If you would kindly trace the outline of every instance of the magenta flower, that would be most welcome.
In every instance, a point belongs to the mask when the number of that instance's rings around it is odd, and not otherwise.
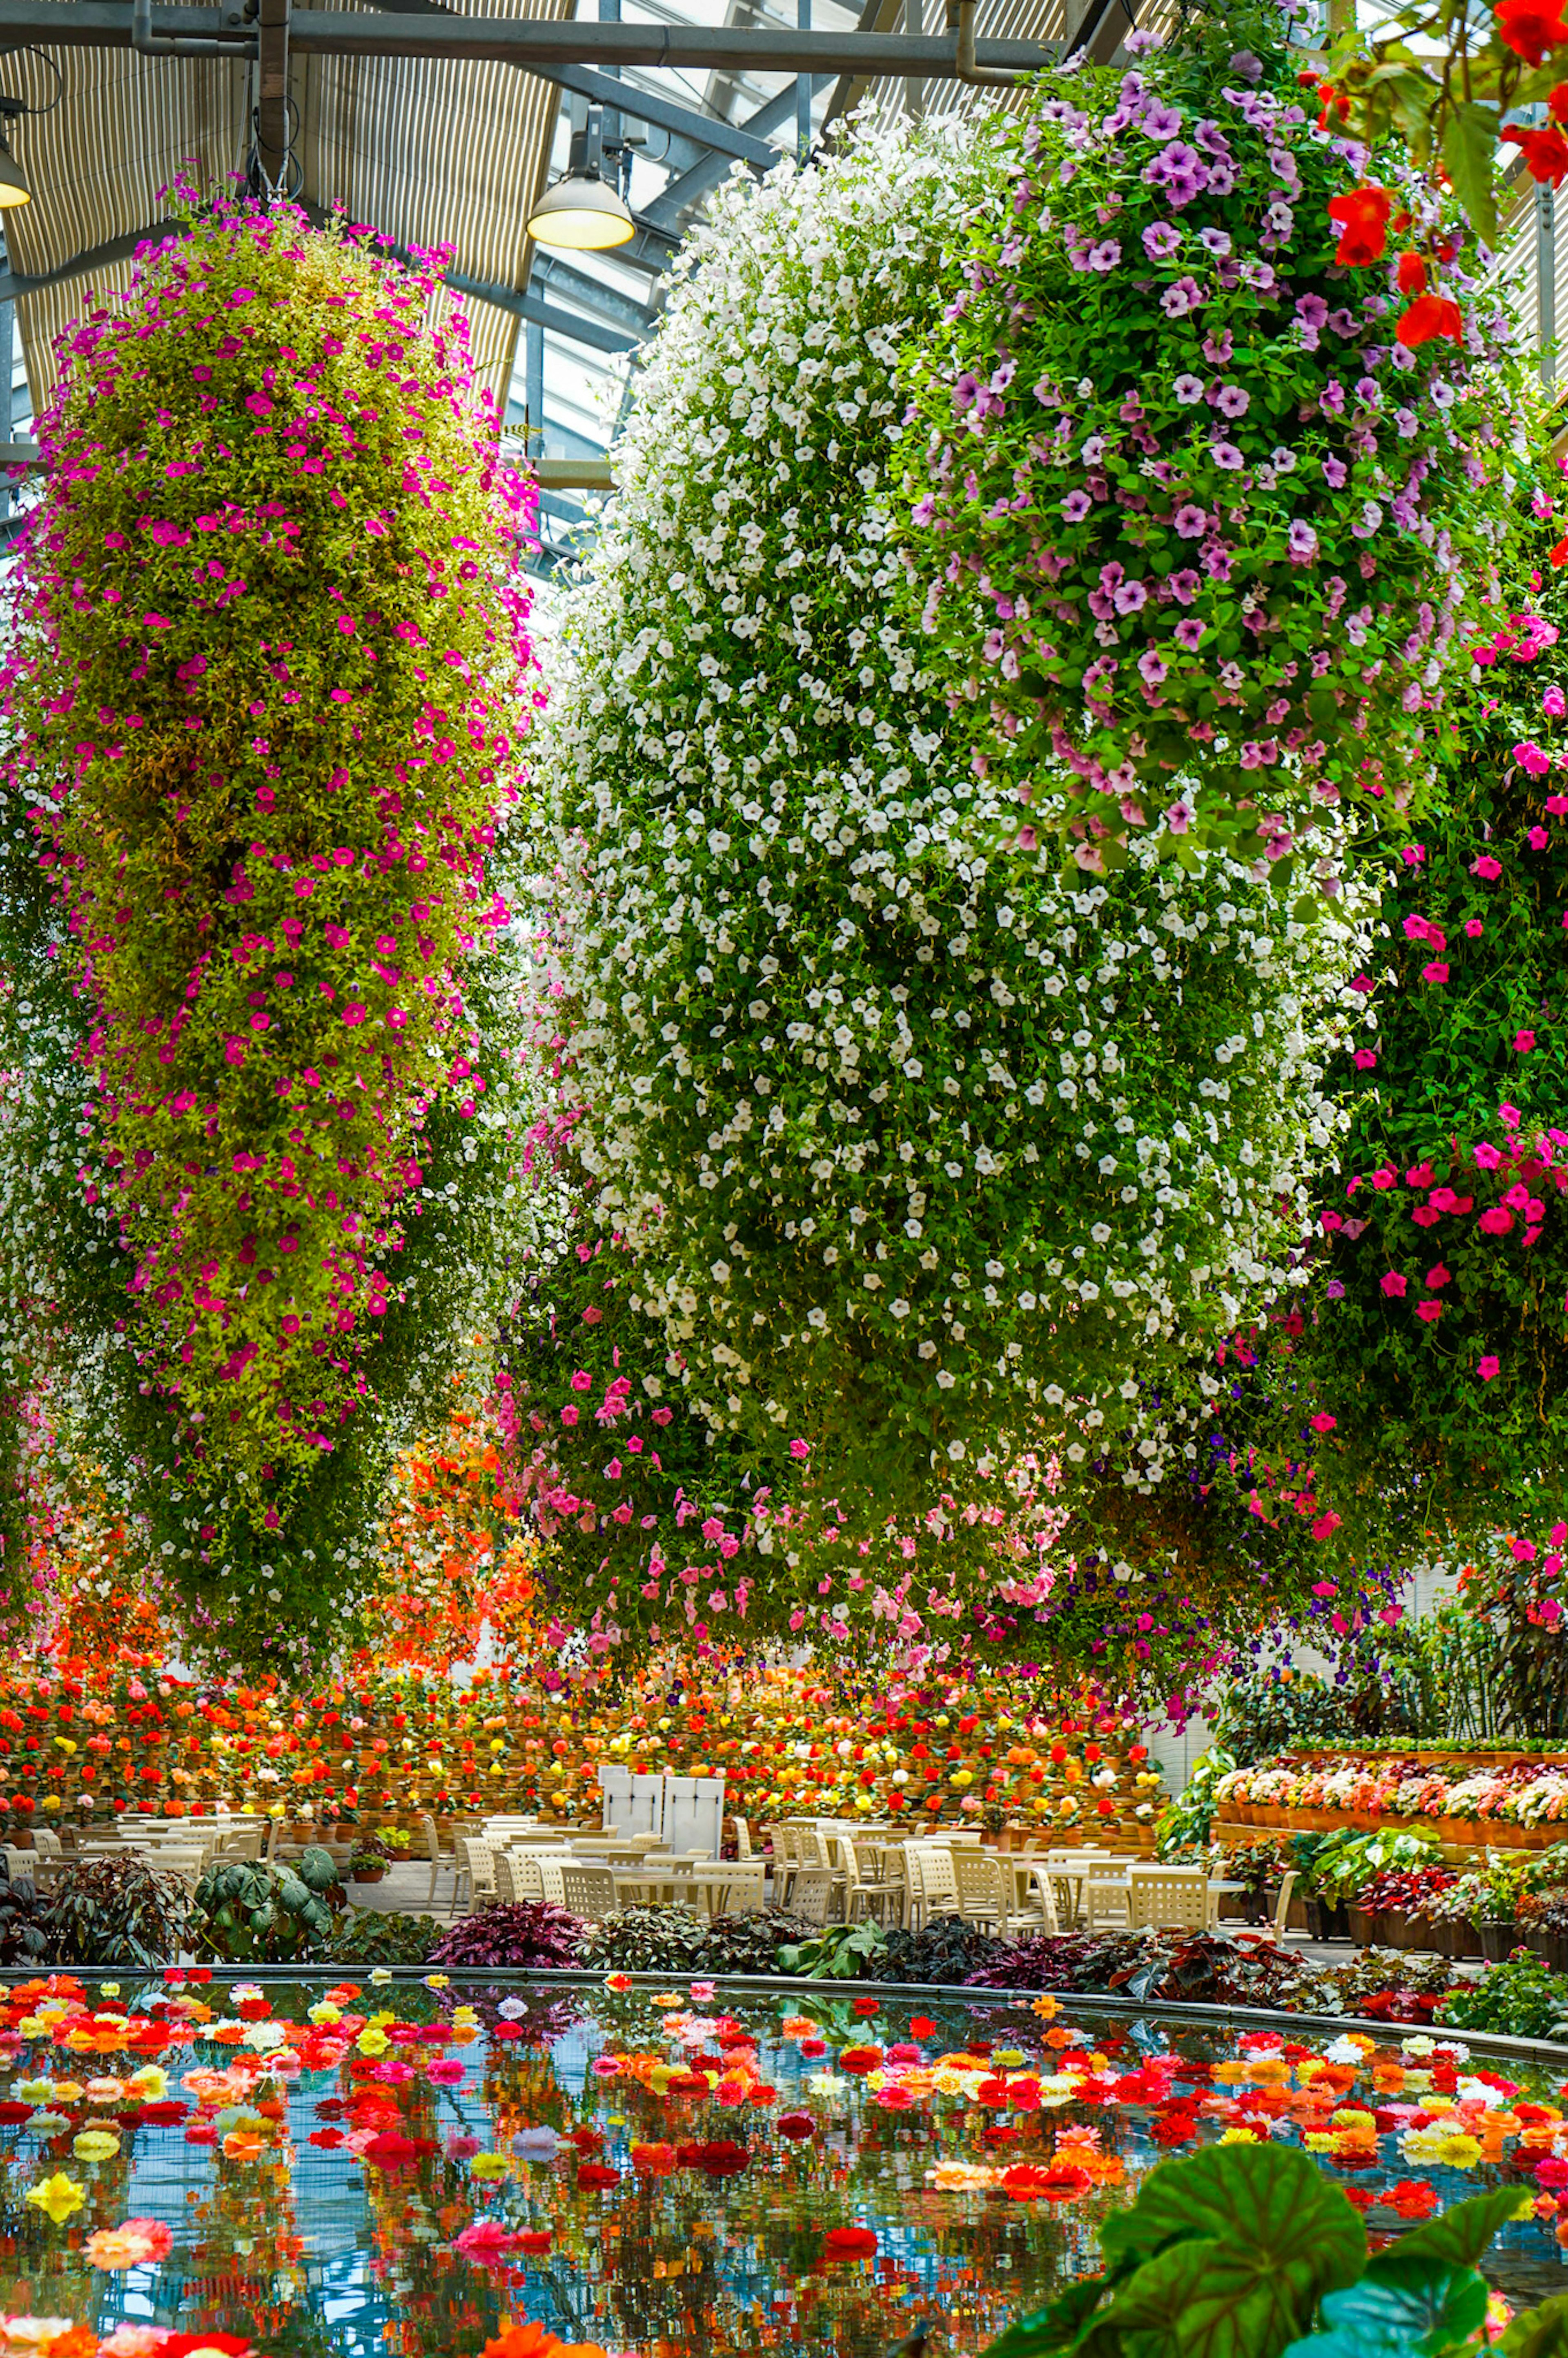
[[[1387,1297],[1396,1298],[1404,1296],[1407,1289],[1407,1278],[1397,1271],[1390,1271],[1384,1275],[1380,1282],[1381,1290]]]
[[[1492,1354],[1481,1357],[1478,1363],[1478,1372],[1484,1381],[1489,1381],[1496,1378],[1500,1370],[1500,1359]]]

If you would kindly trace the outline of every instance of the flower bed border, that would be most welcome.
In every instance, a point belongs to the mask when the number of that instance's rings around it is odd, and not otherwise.
[[[1545,1849],[1568,1840],[1568,1819],[1550,1820],[1530,1827],[1509,1821],[1406,1816],[1368,1812],[1232,1802],[1226,1804],[1230,1815],[1215,1820],[1214,1833],[1222,1841],[1262,1832],[1394,1832],[1416,1833],[1459,1849]]]

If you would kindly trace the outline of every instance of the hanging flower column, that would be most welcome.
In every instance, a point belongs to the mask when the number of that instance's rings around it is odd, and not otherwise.
[[[477,1121],[488,1085],[466,978],[506,914],[489,865],[514,806],[532,700],[521,564],[532,493],[497,460],[492,407],[469,371],[465,331],[427,269],[405,270],[283,207],[268,214],[225,203],[142,258],[130,293],[70,332],[59,402],[38,429],[50,487],[26,546],[19,636],[5,673],[7,818],[28,823],[78,995],[83,1098],[78,1185],[104,1245],[127,1255],[119,1323],[139,1396],[158,1412],[167,1477],[189,1498],[187,1552],[213,1561],[243,1531],[286,1548],[292,1504],[374,1394],[380,1324],[397,1304],[406,1219],[428,1174],[432,1126]]]

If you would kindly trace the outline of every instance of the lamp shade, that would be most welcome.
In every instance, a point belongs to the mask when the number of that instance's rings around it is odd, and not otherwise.
[[[629,241],[636,233],[631,213],[618,194],[598,176],[573,172],[549,189],[533,210],[527,223],[527,234],[546,248],[585,251],[605,250]]]
[[[16,208],[31,201],[31,191],[24,173],[10,153],[3,135],[0,131],[0,210]]]

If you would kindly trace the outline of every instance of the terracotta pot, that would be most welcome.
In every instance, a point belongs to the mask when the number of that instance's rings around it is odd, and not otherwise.
[[[373,1885],[377,1884],[384,1879],[386,1871],[384,1867],[379,1866],[373,1870],[361,1869],[351,1874],[350,1879],[355,1885]]]

